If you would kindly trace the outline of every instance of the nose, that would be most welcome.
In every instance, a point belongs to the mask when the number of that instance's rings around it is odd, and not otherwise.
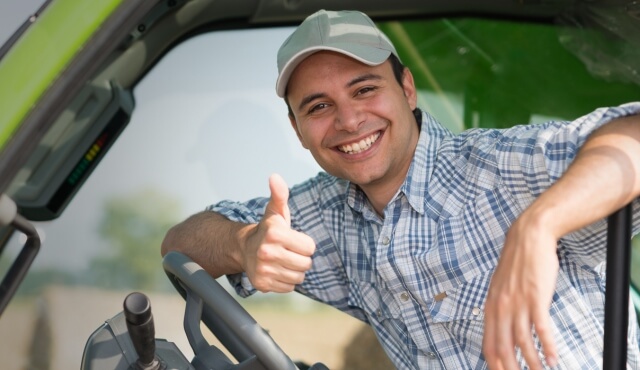
[[[341,131],[354,132],[358,130],[360,125],[365,121],[365,116],[364,112],[355,105],[351,104],[343,104],[337,107],[335,119],[334,124],[336,130]]]

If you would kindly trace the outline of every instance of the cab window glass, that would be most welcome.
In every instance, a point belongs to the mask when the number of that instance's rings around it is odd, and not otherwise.
[[[307,151],[303,149],[289,123],[285,103],[275,95],[276,51],[293,29],[289,28],[215,32],[194,37],[172,49],[134,89],[136,106],[130,123],[59,219],[36,225],[44,238],[42,249],[20,291],[0,320],[0,357],[6,370],[29,368],[66,369],[79,368],[85,340],[100,324],[121,310],[124,297],[134,289],[150,295],[158,336],[177,343],[188,359],[191,353],[182,326],[184,303],[162,272],[159,246],[167,228],[210,204],[224,199],[245,200],[258,196],[268,196],[267,176],[277,171],[291,185],[315,175],[321,170]],[[401,59],[413,72],[419,91],[419,105],[456,133],[472,127],[506,127],[555,119],[573,119],[600,106],[620,104],[640,97],[640,89],[631,83],[605,81],[592,75],[562,43],[556,26],[463,18],[402,22],[386,22],[380,25],[397,46]],[[367,336],[363,324],[343,314],[295,294],[259,294],[251,299],[238,299],[294,360],[325,363],[329,368],[376,368],[368,360],[385,363],[370,353],[380,353],[373,336]],[[640,285],[640,246],[634,245],[633,282]],[[14,235],[5,252],[13,257],[23,241]],[[6,271],[6,257],[0,260],[0,272]]]

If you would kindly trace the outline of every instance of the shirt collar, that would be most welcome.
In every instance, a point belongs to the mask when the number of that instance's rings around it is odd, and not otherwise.
[[[421,129],[416,151],[404,182],[400,188],[400,192],[404,193],[409,203],[416,212],[423,214],[425,202],[424,198],[427,191],[427,187],[437,159],[438,151],[443,140],[454,135],[427,112],[423,112]]]
[[[441,143],[446,138],[454,135],[439,123],[435,118],[428,113],[423,111],[422,116],[420,133],[416,150],[406,177],[394,199],[401,193],[405,195],[409,203],[416,212],[424,214],[424,196],[426,193],[426,185],[428,183],[436,161],[437,153]],[[363,214],[364,208],[370,209],[371,207],[363,191],[355,184],[349,183],[347,194],[347,203],[353,210]]]

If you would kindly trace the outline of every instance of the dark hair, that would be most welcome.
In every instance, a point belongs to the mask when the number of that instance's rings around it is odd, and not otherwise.
[[[402,63],[396,55],[392,53],[387,60],[390,62],[394,76],[397,82],[402,86],[403,74],[406,67]],[[421,118],[422,114],[419,108],[414,108],[413,113],[416,119],[418,126],[420,126],[421,122]],[[287,90],[285,90],[284,97],[285,102],[287,106],[289,116],[294,116],[292,111],[289,103],[287,94]]]
[[[396,55],[391,54],[388,59],[391,64],[392,70],[396,79],[398,83],[402,86],[403,73],[406,67],[402,63]],[[418,125],[418,127],[421,127],[422,111],[417,107],[412,111]]]

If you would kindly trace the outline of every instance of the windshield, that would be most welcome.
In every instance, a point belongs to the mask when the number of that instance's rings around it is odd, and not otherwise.
[[[222,199],[244,200],[268,194],[267,178],[272,172],[280,173],[291,186],[321,171],[309,153],[302,148],[287,118],[287,107],[274,93],[276,51],[292,28],[265,28],[252,30],[211,32],[185,41],[170,52],[133,88],[134,111],[126,128],[58,219],[36,223],[43,240],[42,250],[14,300],[0,319],[0,354],[4,369],[42,368],[58,370],[79,368],[85,340],[103,321],[120,311],[125,294],[136,289],[150,293],[158,336],[177,343],[188,358],[191,352],[181,327],[184,304],[162,271],[159,246],[168,227]],[[573,119],[600,106],[620,104],[640,97],[640,86],[626,81],[604,79],[590,71],[571,50],[561,28],[552,25],[469,18],[455,18],[383,23],[381,27],[397,45],[402,61],[413,70],[419,89],[419,104],[455,132],[474,127],[505,127],[557,119]],[[376,367],[356,362],[353,343],[365,353],[380,353],[374,340],[356,336],[367,329],[359,321],[296,294],[263,294],[241,301],[291,357],[313,363],[321,361],[331,369]],[[0,272],[4,272],[24,241],[16,234],[9,241],[0,262]],[[640,284],[640,245],[634,247],[633,281]],[[9,189],[15,194],[24,190],[30,176],[21,174]]]

